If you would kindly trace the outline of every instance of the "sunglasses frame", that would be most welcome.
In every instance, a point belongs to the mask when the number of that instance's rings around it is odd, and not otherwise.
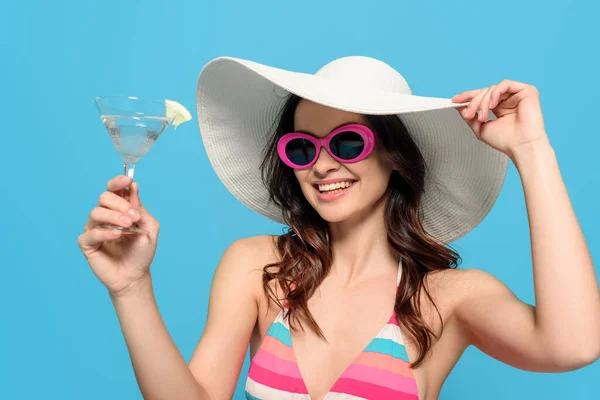
[[[355,163],[364,159],[372,152],[375,144],[375,134],[371,129],[364,125],[360,124],[347,124],[336,129],[323,138],[318,138],[311,135],[300,132],[287,133],[280,138],[277,145],[278,154],[281,160],[288,166],[295,169],[305,169],[311,167],[319,159],[322,146],[328,152],[330,156],[339,162],[344,164],[351,163]],[[362,137],[364,144],[363,151],[356,157],[349,160],[341,158],[332,153],[330,146],[331,140],[338,134],[349,131],[357,133]],[[288,157],[285,150],[288,143],[296,139],[304,139],[310,141],[316,147],[316,154],[312,161],[305,165],[298,165],[292,162]]]

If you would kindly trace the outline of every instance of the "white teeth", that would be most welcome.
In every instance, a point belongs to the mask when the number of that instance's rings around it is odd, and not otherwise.
[[[319,190],[320,192],[324,192],[336,190],[350,187],[353,183],[352,181],[344,181],[342,182],[337,182],[332,184],[318,185]]]

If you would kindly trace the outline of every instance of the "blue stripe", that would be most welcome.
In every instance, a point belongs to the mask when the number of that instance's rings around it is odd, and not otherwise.
[[[395,358],[399,358],[406,362],[410,362],[405,346],[390,339],[378,338],[374,338],[363,351],[366,352],[372,352],[390,355]],[[286,346],[292,347],[291,336],[289,330],[281,322],[274,322],[268,330],[267,335],[277,339]]]
[[[292,348],[291,336],[289,331],[282,323],[278,322],[274,322],[269,329],[267,333],[268,336],[271,336],[277,339],[284,344]]]
[[[364,350],[366,352],[372,352],[390,355],[395,358],[400,358],[406,362],[410,362],[404,345],[396,343],[395,341],[388,339],[378,338],[374,338]]]
[[[245,395],[247,400],[261,400],[260,398],[253,396],[249,393],[250,392],[245,391]]]

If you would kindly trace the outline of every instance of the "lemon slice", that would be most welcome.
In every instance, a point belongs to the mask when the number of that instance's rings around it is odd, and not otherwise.
[[[179,103],[175,101],[169,100],[165,100],[166,108],[166,115],[169,119],[173,118],[173,128],[176,129],[176,127],[182,123],[192,120],[192,115],[184,106]]]

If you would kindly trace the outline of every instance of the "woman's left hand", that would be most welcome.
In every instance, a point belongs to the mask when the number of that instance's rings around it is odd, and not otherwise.
[[[534,86],[519,82],[509,80],[505,80],[500,83],[487,88],[463,92],[453,97],[452,101],[456,103],[471,102],[458,111],[469,125],[478,139],[513,159],[516,150],[521,146],[527,144],[549,144],[545,129],[538,91]],[[490,109],[498,119],[487,121]]]

